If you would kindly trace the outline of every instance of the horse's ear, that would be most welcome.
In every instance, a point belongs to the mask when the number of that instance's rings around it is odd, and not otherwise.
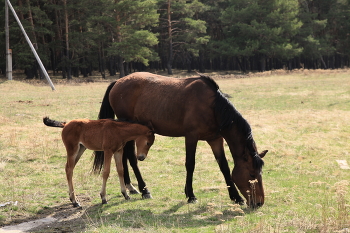
[[[263,158],[266,154],[268,151],[269,150],[265,150],[263,151],[259,154],[260,158]]]
[[[147,124],[147,126],[154,134],[155,132],[153,125],[151,121],[150,120]]]

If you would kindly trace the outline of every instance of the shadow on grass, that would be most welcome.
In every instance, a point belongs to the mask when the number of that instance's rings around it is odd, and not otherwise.
[[[179,230],[189,228],[207,227],[220,225],[224,221],[231,220],[240,214],[231,213],[226,211],[218,215],[213,211],[208,210],[208,206],[199,204],[187,204],[184,200],[166,208],[161,212],[156,212],[155,207],[152,207],[152,203],[148,206],[138,207],[138,202],[143,204],[148,200],[136,199],[132,199],[128,201],[123,200],[119,197],[113,197],[109,200],[109,204],[103,205],[99,203],[91,205],[90,201],[83,202],[83,207],[79,208],[74,208],[70,202],[64,204],[52,207],[45,207],[39,210],[36,216],[28,218],[17,218],[17,220],[11,222],[11,225],[36,220],[47,218],[52,218],[56,219],[54,222],[46,223],[31,229],[30,232],[83,232],[90,229],[102,229],[110,227],[115,227],[126,230],[149,229],[153,229],[162,228],[160,229]]]
[[[96,224],[95,227],[108,227],[110,226],[120,228],[126,230],[149,229],[155,229],[162,228],[160,229],[178,230],[190,228],[200,228],[220,225],[225,221],[231,220],[236,216],[241,216],[241,214],[228,211],[221,212],[208,210],[208,206],[199,204],[187,204],[184,200],[167,208],[161,212],[156,212],[156,207],[151,207],[152,203],[150,203],[150,207],[136,207],[130,204],[130,208],[126,208],[118,209],[118,206],[125,203],[125,201],[118,201],[107,205],[96,205],[89,207],[86,211],[90,219]],[[128,202],[143,202],[147,200],[139,200],[135,199]]]

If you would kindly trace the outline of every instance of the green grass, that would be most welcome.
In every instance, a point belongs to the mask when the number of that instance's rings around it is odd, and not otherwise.
[[[153,196],[151,200],[142,200],[140,195],[132,196],[132,201],[125,201],[121,194],[115,169],[113,169],[107,186],[108,204],[101,206],[99,195],[102,177],[91,174],[92,159],[90,150],[85,153],[75,170],[74,178],[76,193],[83,206],[81,211],[70,206],[64,169],[65,161],[65,150],[60,137],[61,129],[45,127],[41,120],[45,116],[61,121],[82,118],[96,119],[108,82],[82,83],[65,83],[56,81],[56,91],[52,92],[49,86],[13,81],[0,80],[0,204],[10,201],[18,201],[18,206],[8,205],[0,208],[0,226],[50,216],[63,219],[61,224],[37,230],[43,232],[54,232],[58,229],[64,230],[96,232],[335,232],[350,227],[350,194],[348,189],[350,184],[350,170],[341,170],[335,160],[344,159],[350,163],[350,91],[349,70],[323,72],[319,71],[275,72],[271,74],[251,75],[243,79],[223,78],[219,75],[214,76],[222,90],[233,97],[231,101],[251,125],[259,151],[267,148],[263,178],[266,196],[265,205],[257,210],[252,210],[245,206],[239,207],[230,202],[222,175],[208,145],[202,141],[198,144],[193,186],[199,203],[187,205],[184,193],[185,173],[184,139],[164,137],[158,135],[147,159],[139,164],[143,176]],[[226,147],[231,170],[233,166],[232,157]]]

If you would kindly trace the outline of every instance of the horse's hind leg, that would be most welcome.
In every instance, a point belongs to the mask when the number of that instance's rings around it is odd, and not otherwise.
[[[67,160],[65,169],[66,173],[67,183],[68,181],[69,192],[69,196],[72,203],[74,207],[80,207],[80,203],[78,201],[77,203],[76,197],[74,192],[74,188],[72,179],[73,175],[73,171],[77,162],[85,150],[85,146],[83,150],[81,147],[75,146],[66,145],[67,153]]]
[[[232,180],[230,175],[230,171],[224,150],[224,142],[222,137],[215,140],[209,141],[207,141],[208,143],[211,147],[217,162],[223,175],[225,179],[229,194],[231,200],[236,202],[237,203],[242,204],[245,202],[244,201],[238,192],[235,185]]]
[[[134,146],[135,146],[134,141],[130,141],[128,142],[127,142],[124,148],[124,154],[123,152],[124,159],[126,158],[128,159],[136,177],[138,184],[139,189],[142,194],[142,198],[147,199],[153,198],[147,187],[146,188],[146,184],[143,179],[138,166],[137,164],[138,162],[136,158]],[[129,183],[127,182],[125,182],[126,186],[131,185],[130,181],[130,177],[129,179]],[[125,167],[124,170],[124,177],[126,173],[125,172]],[[126,163],[125,161],[124,166]],[[125,176],[124,179],[125,181]]]
[[[114,153],[114,156],[116,164],[117,173],[118,173],[121,190],[121,192],[126,200],[129,200],[130,198],[126,191],[126,187],[124,181],[124,176],[123,159],[123,152],[121,151]]]

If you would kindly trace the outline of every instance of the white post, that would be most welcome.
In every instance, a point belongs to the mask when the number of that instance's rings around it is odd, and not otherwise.
[[[50,87],[51,85],[52,90],[55,90],[55,88],[45,68],[42,63],[40,58],[37,53],[34,47],[26,33],[12,5],[9,0],[5,0],[10,8],[13,14],[21,29],[35,57],[40,66],[41,69],[44,74],[44,75],[49,83]]]
[[[6,0],[5,3],[5,28],[6,52],[6,78],[7,76],[8,80],[12,80],[12,51],[13,50],[9,49],[9,24],[8,5]]]

